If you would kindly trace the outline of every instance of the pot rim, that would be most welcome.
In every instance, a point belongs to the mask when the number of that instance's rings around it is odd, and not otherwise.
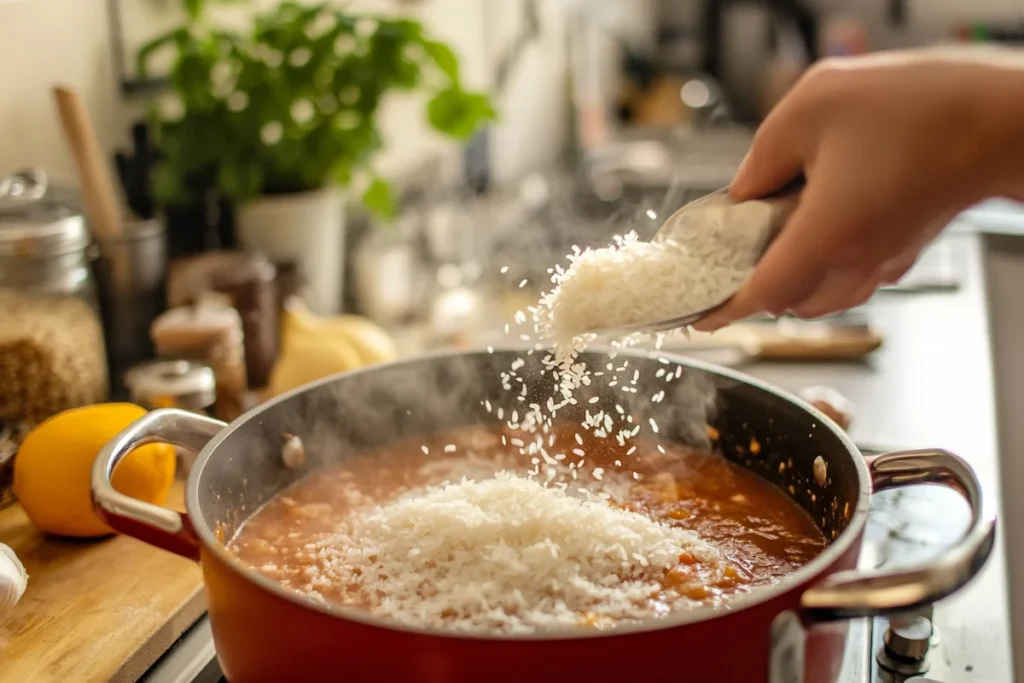
[[[421,628],[406,625],[385,617],[378,617],[358,608],[318,602],[287,589],[244,563],[227,550],[200,513],[199,484],[204,468],[218,448],[249,420],[258,420],[262,413],[299,395],[336,381],[341,377],[372,372],[387,367],[455,357],[522,352],[533,349],[532,345],[511,344],[483,349],[448,349],[426,353],[385,364],[369,366],[318,380],[278,396],[243,414],[218,433],[198,454],[188,477],[186,489],[186,507],[194,530],[206,552],[210,553],[246,580],[280,599],[327,616],[368,626],[415,635],[465,640],[521,641],[558,641],[644,634],[714,620],[741,611],[755,608],[812,582],[838,560],[862,535],[870,509],[871,477],[863,456],[850,437],[822,412],[797,396],[742,372],[672,353],[638,348],[622,349],[603,346],[590,346],[586,351],[651,360],[666,358],[675,363],[758,388],[799,407],[818,421],[818,425],[835,435],[851,456],[858,481],[858,497],[846,528],[818,556],[774,585],[732,597],[725,605],[698,607],[670,617],[593,632],[580,629],[546,631],[542,633],[497,635],[457,632],[436,628]]]

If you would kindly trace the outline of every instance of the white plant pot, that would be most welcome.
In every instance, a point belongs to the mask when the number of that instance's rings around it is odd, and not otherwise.
[[[236,230],[239,243],[247,251],[261,252],[275,263],[294,262],[307,282],[302,295],[312,311],[323,316],[340,312],[342,299],[344,252],[344,206],[342,193],[333,187],[309,192],[261,197],[240,207],[236,215]]]

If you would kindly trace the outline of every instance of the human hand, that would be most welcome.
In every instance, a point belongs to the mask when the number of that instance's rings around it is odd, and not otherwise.
[[[727,304],[693,327],[709,331],[758,312],[813,318],[862,304],[883,284],[895,282],[912,266],[922,250],[956,214],[971,205],[1006,188],[1008,140],[1020,135],[1019,110],[1008,106],[1007,86],[1024,90],[1024,71],[1017,62],[995,65],[979,58],[977,52],[923,50],[820,62],[809,70],[758,128],[752,147],[730,188],[735,199],[755,199],[777,190],[803,170],[807,180],[796,210],[742,288]],[[1019,156],[1011,170],[1019,171]]]

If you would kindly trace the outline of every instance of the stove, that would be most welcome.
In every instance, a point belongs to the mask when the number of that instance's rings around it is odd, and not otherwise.
[[[890,619],[858,620],[851,623],[846,656],[840,683],[955,683],[972,680],[975,658],[985,657],[985,652],[966,652],[943,642],[942,629],[932,624],[970,618],[963,607],[939,605]],[[860,564],[864,568],[904,566],[931,558],[951,545],[967,528],[970,514],[966,503],[954,492],[939,487],[924,486],[882,492],[874,496]],[[208,619],[204,616],[186,633],[142,679],[139,683],[215,683],[225,681],[217,663]]]

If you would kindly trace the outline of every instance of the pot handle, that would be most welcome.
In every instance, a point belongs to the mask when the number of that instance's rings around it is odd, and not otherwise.
[[[168,443],[196,452],[200,451],[214,436],[227,426],[224,422],[177,409],[160,409],[151,412],[132,423],[104,446],[93,465],[91,480],[91,493],[94,510],[103,521],[115,530],[161,548],[198,561],[200,544],[187,514],[134,499],[115,490],[112,485],[112,475],[118,463],[137,447],[156,442]]]
[[[805,617],[812,622],[823,622],[913,610],[942,599],[959,590],[978,573],[989,557],[995,540],[996,516],[994,502],[984,494],[981,484],[971,466],[957,455],[942,450],[928,449],[894,452],[867,459],[875,491],[921,484],[938,484],[958,491],[965,497],[971,507],[971,524],[962,539],[938,558],[914,567],[897,570],[878,570],[867,572],[853,570],[836,573],[803,593],[800,603]]]

